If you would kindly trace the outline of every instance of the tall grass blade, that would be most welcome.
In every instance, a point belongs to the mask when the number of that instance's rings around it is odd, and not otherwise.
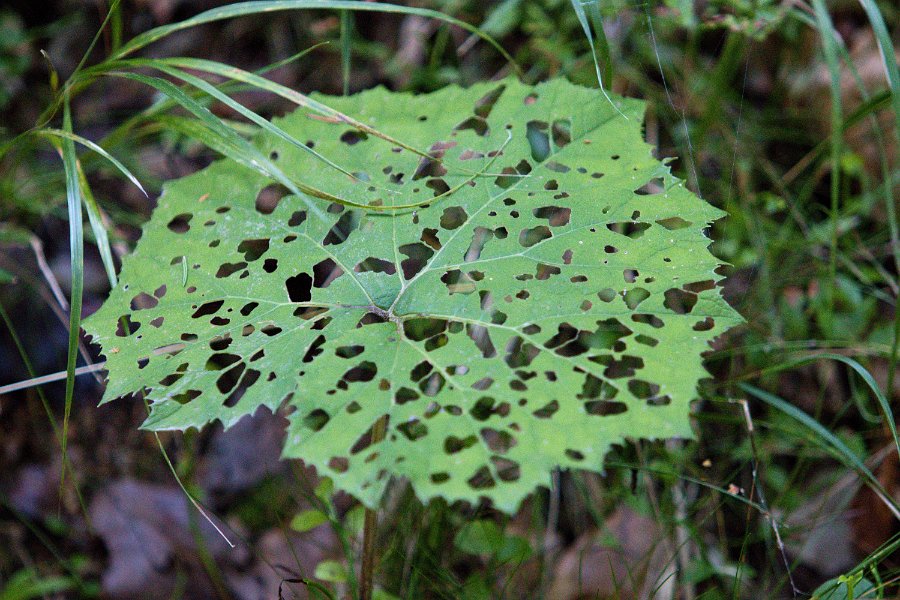
[[[80,183],[74,141],[69,137],[62,139],[62,157],[65,173],[69,226],[71,279],[69,333],[68,337],[67,370],[64,413],[61,440],[63,463],[60,480],[60,497],[65,483],[66,464],[68,459],[67,450],[68,430],[74,393],[76,363],[78,354],[83,290],[83,230]],[[64,112],[63,125],[64,131],[72,132],[71,110],[68,97],[64,101]]]
[[[118,170],[143,193],[145,197],[149,197],[146,191],[138,180],[129,169],[117,159],[99,145],[92,141],[70,131],[48,128],[33,131],[34,135],[39,135],[47,137],[56,137],[71,140],[80,144],[95,152],[108,161]]]
[[[742,382],[738,387],[745,392],[786,414],[818,436],[820,445],[844,464],[854,469],[868,480],[869,484],[895,516],[900,520],[900,507],[883,488],[878,480],[863,462],[836,436],[814,419],[800,409],[780,398],[759,388]]]
[[[604,78],[601,71],[600,62],[589,19],[581,0],[571,0],[571,4],[573,8],[589,44],[600,89],[606,99],[621,115],[627,119],[611,99],[604,86]],[[596,11],[593,16],[597,32],[596,34],[600,42],[601,49],[605,49],[605,61],[608,66],[611,64],[608,49],[609,48],[602,25],[601,16],[595,0],[594,1]]]
[[[519,76],[523,75],[521,69],[512,57],[498,42],[475,26],[435,10],[377,2],[360,2],[353,0],[258,0],[236,3],[209,10],[183,21],[154,28],[135,37],[110,58],[118,59],[129,55],[146,46],[175,32],[211,22],[243,16],[290,10],[308,10],[312,9],[361,11],[413,15],[444,21],[476,35],[496,49],[513,67]]]
[[[841,155],[843,148],[842,126],[843,118],[839,53],[838,47],[843,45],[834,28],[824,0],[813,0],[813,6],[830,78],[831,104],[831,157],[830,192],[831,246],[829,256],[829,273],[830,283],[827,299],[829,319],[827,330],[831,332],[834,316],[834,304],[837,284],[836,275],[840,198]]]

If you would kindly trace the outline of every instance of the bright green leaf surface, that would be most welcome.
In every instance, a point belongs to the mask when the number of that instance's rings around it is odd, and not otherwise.
[[[219,418],[227,426],[262,406],[291,408],[284,457],[304,459],[369,506],[376,506],[390,477],[408,477],[419,497],[475,501],[484,496],[509,512],[558,466],[600,471],[607,449],[627,438],[690,437],[689,406],[704,371],[701,356],[710,341],[741,319],[721,298],[704,228],[724,214],[690,193],[651,153],[641,134],[642,102],[615,97],[618,109],[596,91],[557,81],[533,87],[508,80],[417,96],[374,90],[346,98],[321,98],[332,107],[412,147],[430,150],[433,161],[340,122],[299,111],[277,122],[281,129],[354,174],[351,178],[277,137],[262,135],[256,145],[290,178],[359,204],[409,206],[440,195],[427,207],[392,212],[357,210],[281,192],[254,169],[226,160],[168,185],[135,253],[124,262],[120,283],[101,310],[84,325],[106,354],[110,376],[106,400],[145,389],[154,407],[145,427],[158,430],[199,427]],[[382,416],[388,420],[385,440],[372,445],[369,432]]]

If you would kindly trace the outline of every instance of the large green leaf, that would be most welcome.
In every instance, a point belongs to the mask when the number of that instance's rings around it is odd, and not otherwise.
[[[219,419],[227,426],[262,406],[291,409],[284,457],[304,459],[369,506],[376,506],[390,476],[408,477],[420,498],[488,499],[509,512],[558,466],[599,471],[610,445],[631,438],[690,436],[689,407],[704,372],[701,355],[711,340],[741,320],[716,289],[718,260],[709,253],[705,227],[724,214],[692,194],[652,154],[641,135],[642,102],[617,97],[618,110],[596,91],[557,81],[531,87],[511,80],[414,96],[377,89],[346,98],[327,98],[330,106],[435,157],[433,161],[341,122],[298,111],[277,122],[280,128],[354,174],[351,178],[275,136],[261,135],[256,144],[289,177],[342,199],[380,209],[362,211],[304,196],[282,196],[259,172],[226,159],[168,186],[108,301],[85,325],[108,359],[107,400],[144,389],[153,403],[147,429],[183,429]],[[386,439],[371,444],[372,427],[384,416],[387,420]],[[416,210],[384,211],[384,206],[426,204]]]

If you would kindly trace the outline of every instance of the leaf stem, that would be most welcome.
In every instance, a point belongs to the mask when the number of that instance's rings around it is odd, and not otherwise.
[[[373,581],[375,562],[375,543],[377,524],[377,509],[366,508],[364,516],[363,539],[363,551],[360,581],[360,600],[371,600],[374,588]],[[386,415],[379,418],[373,427],[371,443],[376,444],[384,439],[387,421]]]

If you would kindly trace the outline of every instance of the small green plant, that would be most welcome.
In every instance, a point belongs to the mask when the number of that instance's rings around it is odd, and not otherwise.
[[[301,110],[273,124],[243,151],[247,161],[221,160],[200,173],[169,184],[107,303],[84,324],[105,354],[110,375],[105,400],[143,391],[153,407],[144,427],[154,430],[187,429],[220,420],[227,426],[262,407],[286,407],[290,421],[283,456],[303,459],[374,511],[392,477],[407,478],[420,499],[487,500],[509,513],[558,467],[601,471],[606,450],[628,438],[690,437],[689,405],[704,374],[701,355],[712,339],[741,320],[716,290],[718,260],[709,253],[704,228],[723,214],[687,191],[641,140],[642,104],[557,80],[533,87],[509,80],[415,96],[375,90],[349,97],[310,100],[311,107],[329,106],[330,117]]]

